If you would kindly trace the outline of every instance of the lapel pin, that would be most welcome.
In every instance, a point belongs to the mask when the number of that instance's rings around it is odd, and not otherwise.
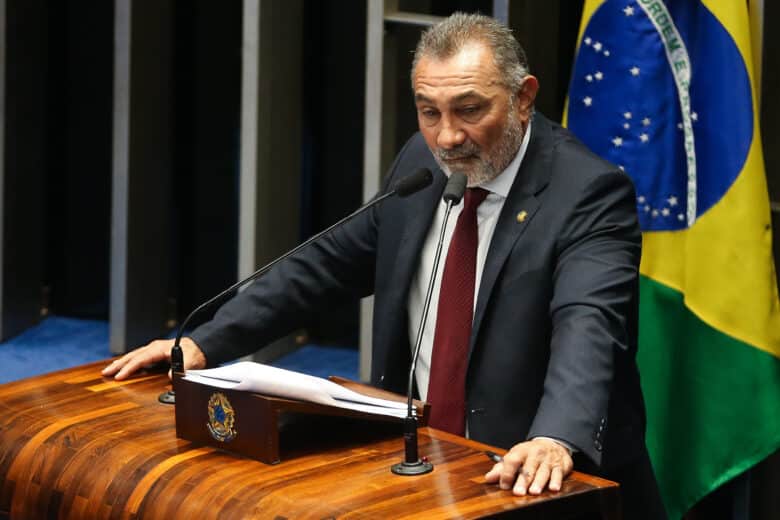
[[[522,223],[526,220],[527,216],[527,212],[524,210],[517,214],[517,222]]]

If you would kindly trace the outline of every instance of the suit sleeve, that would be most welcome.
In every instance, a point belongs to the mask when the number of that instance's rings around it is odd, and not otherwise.
[[[608,419],[607,414],[618,358],[634,356],[636,349],[636,335],[638,272],[641,248],[641,237],[636,216],[634,188],[630,180],[623,172],[612,172],[594,178],[584,188],[559,237],[553,280],[553,294],[549,311],[552,323],[550,354],[542,398],[528,437],[547,436],[564,440],[583,452],[598,465],[601,460],[601,443]]]
[[[324,305],[335,305],[370,294],[373,290],[374,253],[376,237],[376,215],[371,209],[281,262],[263,276],[222,306],[212,320],[197,328],[191,335],[206,356],[210,367],[251,353],[302,326]]]

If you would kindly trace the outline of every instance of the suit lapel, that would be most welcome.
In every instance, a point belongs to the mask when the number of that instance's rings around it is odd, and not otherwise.
[[[537,113],[533,120],[529,145],[511,189],[501,211],[488,251],[480,283],[470,342],[470,355],[474,348],[475,342],[498,276],[511,252],[533,219],[540,205],[536,195],[545,188],[549,181],[550,169],[550,150],[551,128],[549,122]]]

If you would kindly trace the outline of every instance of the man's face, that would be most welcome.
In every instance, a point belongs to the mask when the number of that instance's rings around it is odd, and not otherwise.
[[[495,177],[507,167],[519,149],[530,114],[537,87],[536,79],[529,75],[518,93],[513,93],[499,82],[499,73],[494,63],[491,51],[483,43],[476,42],[465,45],[456,55],[444,60],[422,57],[418,63],[413,76],[414,92],[420,130],[441,168],[448,174],[454,171],[465,173],[469,186],[475,186]]]

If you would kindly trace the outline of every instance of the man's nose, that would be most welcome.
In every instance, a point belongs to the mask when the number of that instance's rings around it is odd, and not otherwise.
[[[437,137],[437,143],[440,148],[447,149],[451,149],[461,145],[465,142],[466,137],[466,133],[461,129],[450,121],[446,119],[442,121],[442,126]]]

